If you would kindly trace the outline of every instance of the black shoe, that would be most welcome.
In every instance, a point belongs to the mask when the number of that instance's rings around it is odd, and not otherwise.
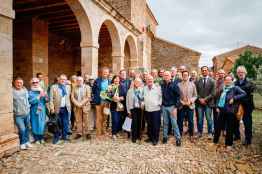
[[[167,140],[169,140],[167,138],[163,138],[163,144],[167,144]]]
[[[157,141],[153,141],[152,143],[154,147],[155,146],[158,144]]]
[[[176,140],[176,146],[181,146],[181,140]]]
[[[75,135],[74,139],[78,139],[82,137],[82,135],[78,134],[76,134],[76,137]],[[65,138],[66,141],[68,138]]]
[[[136,143],[136,139],[132,139],[132,142],[135,143]]]
[[[147,143],[153,142],[151,140],[151,139],[149,139],[149,138],[144,141]]]
[[[91,135],[89,134],[86,135],[86,140],[90,140],[91,139]]]
[[[240,137],[234,137],[234,141],[236,141],[240,140]]]

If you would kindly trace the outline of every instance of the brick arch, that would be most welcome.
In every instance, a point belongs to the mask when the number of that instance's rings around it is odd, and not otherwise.
[[[93,43],[93,37],[92,39],[93,30],[91,26],[89,18],[87,14],[80,1],[81,0],[65,0],[73,12],[78,22],[79,27],[81,32],[81,45],[86,46],[91,46]]]
[[[121,45],[120,36],[117,28],[113,21],[112,21],[108,19],[107,19],[105,20],[104,20],[101,24],[99,28],[101,29],[102,26],[105,25],[109,32],[112,44],[112,56],[120,56],[122,52],[121,51]],[[98,37],[99,39],[99,36]]]
[[[138,56],[136,43],[134,37],[130,36],[132,35],[127,35],[126,40],[125,38],[124,53],[126,54],[126,52],[129,52],[129,57],[126,56],[128,55],[125,55],[125,59],[124,62],[125,68],[129,68],[132,69],[137,67],[138,65]]]

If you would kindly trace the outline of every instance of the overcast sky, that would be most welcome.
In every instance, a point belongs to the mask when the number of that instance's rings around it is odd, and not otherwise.
[[[262,47],[262,0],[148,0],[149,5],[159,23],[157,34],[160,37],[193,49],[202,53],[200,61],[200,65],[212,65],[212,57],[235,48],[248,44]]]

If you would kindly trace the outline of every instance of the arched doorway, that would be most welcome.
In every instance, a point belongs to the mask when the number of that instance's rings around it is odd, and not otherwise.
[[[14,55],[13,62],[14,76],[20,76],[25,79],[25,84],[28,84],[29,80],[39,72],[43,73],[52,82],[55,77],[60,74],[65,74],[68,76],[75,74],[80,74],[83,69],[83,55],[81,50],[80,43],[92,43],[91,27],[87,16],[79,1],[77,0],[55,0],[57,1],[49,0],[42,1],[22,0],[14,0],[14,9],[16,13],[16,17],[13,23],[14,33],[13,41],[14,49],[13,48]]]
[[[136,69],[138,64],[137,53],[137,49],[135,41],[132,36],[129,35],[126,39],[125,41],[124,52],[125,57],[124,58],[124,68],[127,69]]]
[[[117,30],[115,26],[112,21],[108,20],[106,20],[101,26],[99,33],[98,40],[99,47],[98,52],[98,66],[99,70],[103,67],[107,67],[111,69],[111,71],[115,72],[120,68],[121,64],[119,66],[119,61],[118,59],[121,54],[121,45],[119,35]]]

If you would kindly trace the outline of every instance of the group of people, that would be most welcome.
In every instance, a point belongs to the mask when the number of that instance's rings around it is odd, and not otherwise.
[[[44,81],[43,74],[39,73],[31,81],[31,87],[29,91],[24,87],[22,78],[18,77],[14,79],[13,98],[15,122],[18,127],[21,149],[26,149],[31,147],[29,139],[30,129],[35,143],[40,144],[45,143],[44,138],[47,118],[55,117],[59,126],[58,130],[53,133],[53,143],[58,145],[62,140],[69,141],[73,131],[74,139],[85,138],[90,140],[90,116],[95,117],[92,121],[96,132],[96,138],[103,138],[111,121],[111,134],[114,141],[122,130],[122,126],[127,118],[132,118],[131,128],[131,132],[127,132],[129,139],[134,143],[141,139],[144,131],[149,138],[144,141],[157,145],[159,142],[161,123],[163,128],[163,136],[162,143],[167,143],[170,136],[175,136],[176,142],[176,146],[181,146],[182,142],[182,136],[188,134],[191,142],[194,142],[196,138],[202,138],[204,130],[204,118],[206,118],[207,124],[207,135],[209,139],[213,139],[214,144],[218,143],[221,133],[225,135],[225,146],[231,150],[234,140],[240,140],[239,122],[243,120],[245,131],[245,139],[243,143],[250,146],[252,139],[252,112],[254,108],[253,99],[253,93],[255,86],[246,78],[247,72],[244,66],[237,67],[237,76],[235,79],[231,74],[227,74],[221,69],[215,74],[206,66],[201,67],[201,73],[199,77],[196,71],[189,72],[185,66],[180,66],[179,68],[173,67],[169,70],[162,69],[158,70],[154,69],[150,72],[145,71],[141,72],[121,70],[117,75],[111,74],[109,68],[102,68],[99,78],[93,79],[85,75],[86,76],[72,76],[71,80],[67,80],[67,76],[63,74],[58,77],[54,83],[48,86]],[[237,116],[242,108],[242,117]],[[187,130],[183,129],[187,126]]]

